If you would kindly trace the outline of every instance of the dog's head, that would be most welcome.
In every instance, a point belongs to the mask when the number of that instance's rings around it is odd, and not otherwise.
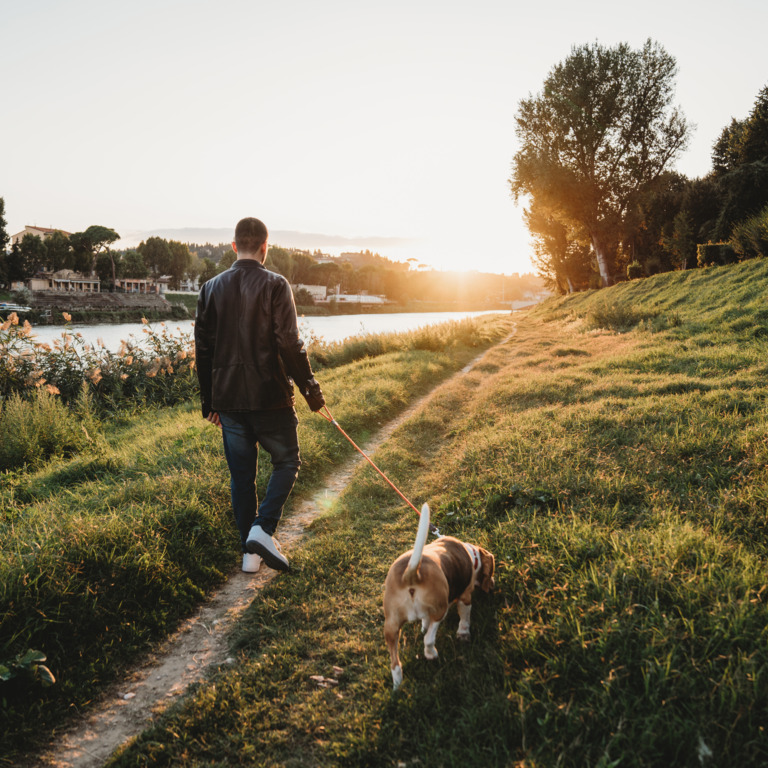
[[[495,586],[494,574],[495,568],[495,560],[493,555],[489,552],[481,547],[477,547],[480,554],[481,564],[481,570],[478,579],[478,583],[482,590],[487,592]]]

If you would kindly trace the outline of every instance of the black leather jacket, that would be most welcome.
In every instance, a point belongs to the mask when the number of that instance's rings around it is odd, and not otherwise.
[[[283,276],[269,271],[260,262],[250,259],[237,259],[229,269],[206,282],[200,290],[195,327],[196,362],[204,418],[212,411],[255,411],[291,407],[295,403],[291,378],[305,397],[313,395],[322,397],[319,386],[314,378],[304,345],[299,335],[295,305],[289,283]]]

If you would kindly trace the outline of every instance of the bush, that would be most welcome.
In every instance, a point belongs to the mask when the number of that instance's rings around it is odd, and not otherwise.
[[[72,455],[93,441],[93,428],[90,434],[76,414],[68,409],[57,396],[44,388],[33,390],[32,398],[27,399],[16,393],[10,396],[0,407],[0,470],[14,469],[26,465],[36,466],[54,455]]]
[[[143,319],[145,337],[142,342],[122,342],[120,350],[116,353],[86,343],[81,334],[66,328],[59,339],[50,344],[36,342],[29,323],[20,324],[16,313],[12,313],[0,326],[0,400],[15,394],[26,396],[43,386],[54,394],[59,394],[65,403],[74,402],[80,395],[84,383],[102,410],[111,410],[126,403],[141,404],[170,405],[190,399],[197,391],[194,350],[190,334],[171,335],[162,324],[158,331]],[[68,323],[72,316],[65,314]]]
[[[710,243],[697,245],[697,262],[699,267],[731,264],[739,261],[739,256],[729,242],[721,242],[719,243]]]
[[[734,250],[742,260],[760,257],[768,257],[768,206],[758,214],[736,225],[732,233],[731,244]]]
[[[638,279],[643,277],[643,267],[639,262],[635,260],[627,266],[627,279],[630,280]]]

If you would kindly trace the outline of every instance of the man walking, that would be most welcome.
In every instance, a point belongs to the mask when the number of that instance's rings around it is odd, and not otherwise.
[[[244,572],[258,571],[261,557],[271,569],[289,570],[288,561],[273,538],[285,503],[295,483],[300,465],[296,415],[292,379],[314,412],[326,405],[320,386],[314,378],[304,345],[299,335],[295,305],[288,280],[264,268],[268,247],[268,230],[258,218],[244,218],[237,225],[232,246],[238,257],[229,269],[206,282],[200,290],[195,327],[196,364],[201,393],[203,418],[221,427],[226,458],[230,472],[232,507],[242,543]],[[256,483],[259,444],[271,455],[273,469],[263,501],[258,505]]]

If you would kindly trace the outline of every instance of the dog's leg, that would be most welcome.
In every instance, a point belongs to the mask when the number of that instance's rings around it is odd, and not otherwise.
[[[462,640],[469,640],[470,634],[470,622],[471,602],[466,604],[459,600],[457,604],[458,613],[460,619],[457,633],[457,637]]]
[[[424,639],[424,651],[426,659],[433,660],[438,658],[438,653],[435,647],[436,636],[441,620],[430,620]]]
[[[401,664],[398,653],[400,626],[395,622],[389,621],[385,621],[385,639],[390,654],[391,668],[391,672],[393,683],[393,690],[397,690],[403,679],[403,673]]]

